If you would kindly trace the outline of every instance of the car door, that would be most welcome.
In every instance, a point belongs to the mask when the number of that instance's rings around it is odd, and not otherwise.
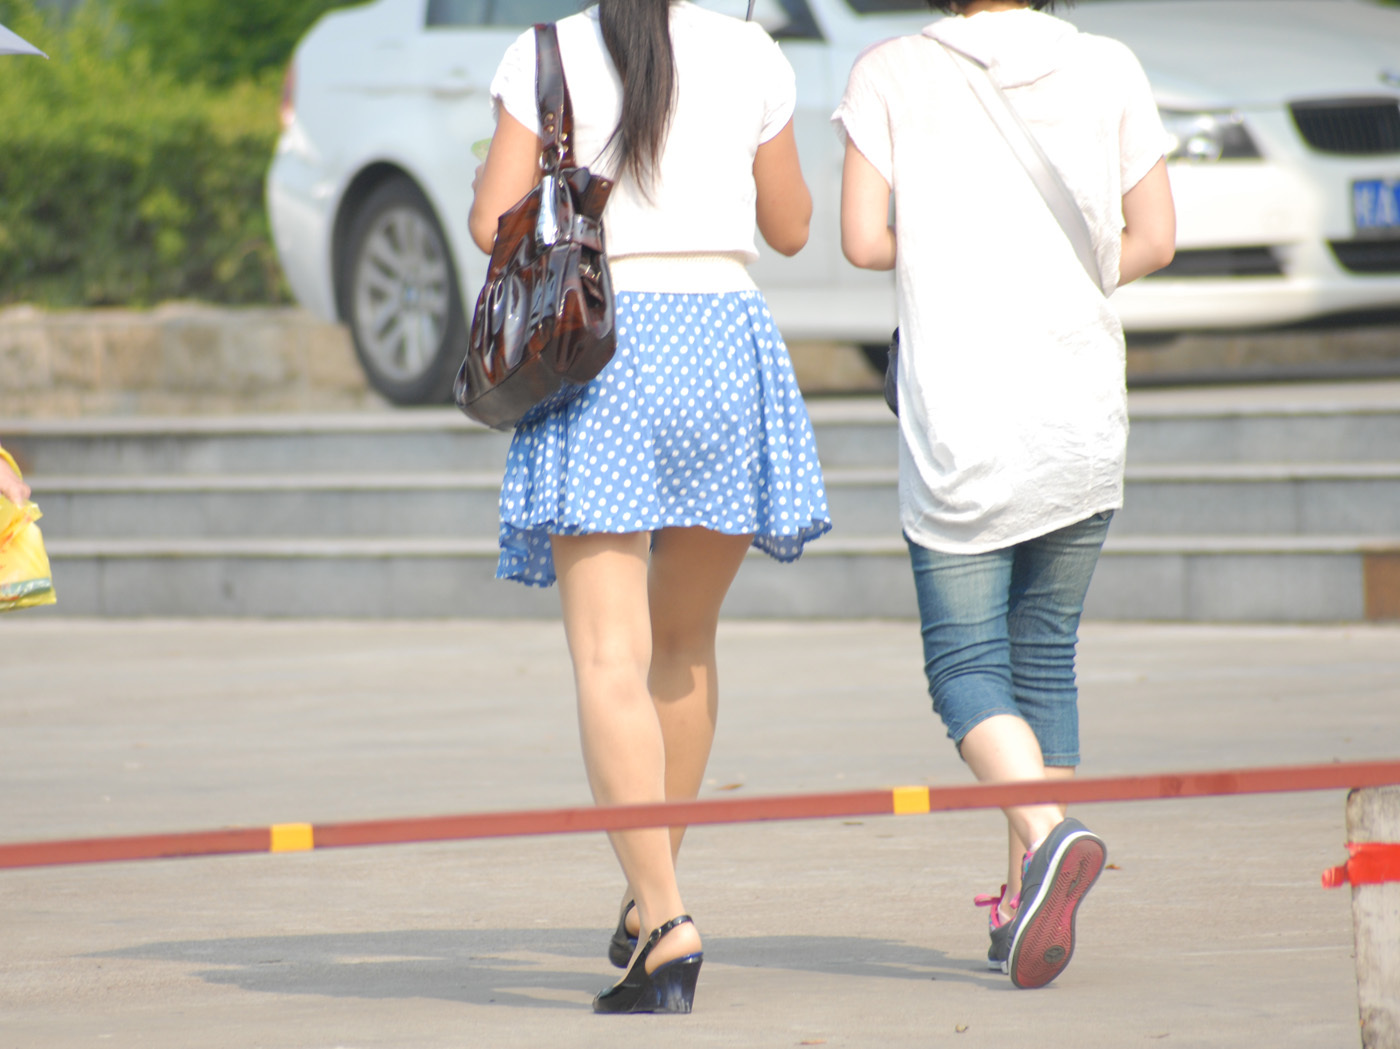
[[[831,224],[820,219],[839,208],[839,168],[833,170],[832,130],[828,119],[834,106],[829,41],[808,0],[755,0],[753,18],[777,41],[796,73],[797,104],[792,121],[805,176],[813,198],[814,220],[808,245],[796,256],[789,258],[760,246],[760,260],[751,268],[755,279],[764,289],[830,286],[834,282],[840,240],[833,240]],[[748,0],[703,0],[699,5],[743,18],[747,14]]]
[[[490,137],[494,130],[489,87],[503,54],[520,33],[537,22],[554,21],[578,12],[580,0],[425,0],[422,13],[422,31],[416,50],[426,104],[432,113],[431,125],[437,129],[431,180],[437,184],[436,196],[442,201],[442,221],[453,244],[465,303],[473,302],[484,275],[486,259],[471,241],[466,222],[472,199],[471,184],[478,161],[471,151],[473,143]]]
[[[796,73],[797,100],[794,127],[805,178],[812,192],[814,210],[808,246],[792,259],[766,251],[752,269],[785,335],[791,339],[848,339],[863,343],[883,343],[895,321],[893,275],[855,269],[841,254],[839,229],[840,191],[844,149],[829,119],[844,93],[851,65],[864,48],[881,39],[916,31],[930,13],[920,0],[754,0],[754,17],[779,43]],[[702,5],[743,17],[749,0],[701,0]]]
[[[791,259],[765,249],[753,269],[755,278],[766,291],[782,329],[793,338],[849,338],[872,342],[893,323],[893,290],[890,275],[855,270],[841,256],[839,238],[840,181],[843,152],[829,119],[842,94],[852,61],[862,48],[881,37],[911,30],[910,15],[866,18],[867,10],[887,14],[891,0],[857,0],[858,10],[844,0],[755,0],[753,16],[779,43],[796,72],[797,96],[794,127],[815,210],[808,247]],[[533,23],[564,18],[586,6],[579,0],[424,0],[420,76],[436,113],[434,125],[441,131],[432,178],[444,212],[441,217],[457,258],[464,301],[473,302],[486,261],[472,244],[466,228],[471,176],[477,162],[469,153],[472,142],[492,134],[488,87],[502,54],[519,33]],[[699,6],[744,18],[748,0],[697,0]]]

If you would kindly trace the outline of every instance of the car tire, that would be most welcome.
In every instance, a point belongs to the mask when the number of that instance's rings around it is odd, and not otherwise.
[[[421,191],[407,178],[391,178],[372,191],[353,218],[340,268],[343,291],[342,311],[352,333],[355,350],[371,386],[388,400],[401,405],[441,404],[447,401],[466,346],[467,329],[455,266],[439,221]]]

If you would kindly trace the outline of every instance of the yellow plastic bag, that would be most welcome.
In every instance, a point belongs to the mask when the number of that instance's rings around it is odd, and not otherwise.
[[[34,606],[56,603],[49,561],[40,530],[35,523],[41,516],[38,506],[31,501],[19,506],[0,494],[0,613]],[[18,473],[12,458],[0,447],[0,455]]]

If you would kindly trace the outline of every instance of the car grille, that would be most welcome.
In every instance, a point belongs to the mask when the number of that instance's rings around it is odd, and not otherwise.
[[[1400,153],[1400,102],[1393,98],[1374,98],[1296,102],[1290,106],[1297,127],[1307,144],[1319,152],[1346,155],[1368,155]]]
[[[1172,263],[1150,276],[1156,278],[1164,278],[1277,277],[1283,276],[1283,270],[1273,250],[1267,246],[1217,249],[1190,249],[1177,251]]]
[[[1335,241],[1329,245],[1341,266],[1351,272],[1361,274],[1389,274],[1400,273],[1400,239]]]

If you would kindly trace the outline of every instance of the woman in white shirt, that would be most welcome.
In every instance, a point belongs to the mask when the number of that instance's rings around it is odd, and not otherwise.
[[[791,123],[796,90],[791,66],[762,28],[676,0],[602,0],[598,6],[558,22],[557,31],[574,117],[574,148],[578,162],[617,179],[603,219],[616,297],[617,354],[604,370],[571,404],[515,431],[501,496],[501,554],[496,575],[540,586],[557,580],[576,679],[582,746],[591,787],[599,804],[639,804],[695,798],[701,784],[716,722],[715,640],[720,605],[750,545],[786,561],[831,527],[815,443],[784,345],[746,266],[757,257],[754,225],[774,250],[793,255],[806,243],[811,210]],[[629,972],[593,1002],[598,1012],[689,1012],[702,955],[700,936],[685,913],[673,866],[684,828],[615,832],[610,837],[629,883],[609,957]],[[499,219],[540,177],[532,29],[509,49],[491,86],[498,122],[469,220],[475,242],[489,252]]]
[[[929,693],[962,757],[980,781],[1070,777],[1079,761],[1074,653],[1084,599],[1114,509],[1121,505],[1127,429],[1123,333],[1106,293],[1171,261],[1176,220],[1163,156],[1168,142],[1140,64],[1122,43],[1086,34],[1045,12],[1055,0],[930,0],[930,7],[951,15],[915,35],[878,44],[858,58],[834,122],[846,141],[842,207],[842,250],[857,267],[896,271],[901,343],[898,372],[901,524],[910,549],[920,607]],[[1053,804],[1008,807],[1010,852],[1006,885],[976,902],[990,908],[990,962],[1023,988],[1048,984],[1071,959],[1077,908],[1107,859],[1103,842]],[[970,88],[968,58],[987,69],[1068,185],[1088,224],[1099,271],[1094,280],[1020,162]]]

